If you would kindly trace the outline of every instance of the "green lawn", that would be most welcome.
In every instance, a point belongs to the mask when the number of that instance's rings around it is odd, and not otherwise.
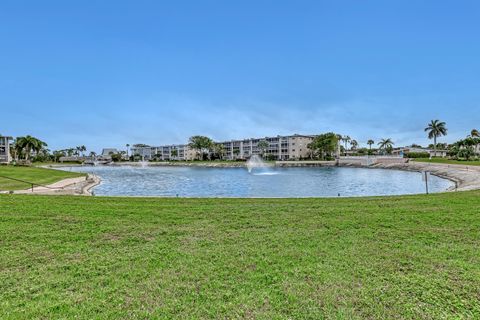
[[[448,164],[452,164],[467,165],[480,166],[480,161],[468,161],[452,160],[444,158],[431,158],[433,159],[425,158],[419,158],[415,159],[412,159],[412,161],[420,162],[439,163]]]
[[[135,319],[371,319],[480,319],[480,191],[417,196],[366,198],[303,199],[236,199],[130,198],[0,195],[0,319]]]
[[[13,178],[41,185],[50,184],[63,179],[82,176],[85,174],[80,173],[70,172],[41,168],[33,167],[11,166],[0,166],[0,190],[20,190],[30,188],[31,184],[23,182],[11,180],[3,177]]]
[[[57,162],[50,161],[48,162],[34,162],[30,165],[37,167],[44,166],[78,166],[82,165],[81,163],[77,161],[73,161]]]

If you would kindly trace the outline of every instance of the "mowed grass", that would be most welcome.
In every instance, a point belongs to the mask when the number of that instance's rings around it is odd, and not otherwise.
[[[321,199],[228,199],[130,198],[0,195],[0,318],[7,319],[354,319],[480,319],[480,191],[471,192],[397,197]]]
[[[434,158],[430,159],[428,158],[418,158],[416,159],[412,159],[412,161],[420,162],[437,163],[446,164],[450,164],[467,165],[480,166],[480,161],[476,161],[470,160],[472,161],[458,160],[454,160],[443,158]]]
[[[32,183],[43,185],[50,184],[64,179],[82,176],[85,174],[81,173],[69,172],[64,171],[34,167],[12,166],[0,166],[0,190],[6,191],[15,190],[20,190],[30,188]],[[7,179],[12,178],[29,182],[29,183]]]

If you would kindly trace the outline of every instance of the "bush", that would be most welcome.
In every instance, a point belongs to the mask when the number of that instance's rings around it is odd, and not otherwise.
[[[430,156],[431,155],[427,152],[412,152],[408,153],[405,153],[404,157],[407,158],[429,158]]]
[[[122,155],[118,153],[114,154],[111,154],[111,158],[113,162],[118,162],[122,160]]]
[[[268,154],[264,156],[265,160],[269,161],[273,161],[276,160],[277,157],[275,155],[271,154]]]

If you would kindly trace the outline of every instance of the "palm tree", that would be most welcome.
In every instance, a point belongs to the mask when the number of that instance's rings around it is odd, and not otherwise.
[[[476,138],[480,137],[480,133],[477,129],[473,129],[471,132],[470,136],[473,137],[478,137]]]
[[[192,149],[196,150],[199,160],[203,160],[206,154],[208,156],[213,145],[213,141],[209,138],[205,136],[191,136],[189,140],[188,146]]]
[[[31,152],[33,151],[38,153],[42,148],[47,146],[48,145],[44,142],[36,138],[29,135],[28,135],[24,137],[18,137],[15,144],[18,149],[25,152],[25,160],[29,160]]]
[[[58,162],[60,158],[66,156],[66,154],[65,150],[56,150],[52,152],[53,156],[54,162]]]
[[[96,152],[92,151],[91,150],[90,154],[89,154],[92,159],[95,159],[96,155],[97,155]]]
[[[175,159],[178,157],[178,151],[177,149],[173,149],[172,151],[171,149],[171,156],[174,160]]]
[[[371,139],[367,141],[368,146],[369,144],[369,149],[371,150],[373,144],[375,143],[374,140]]]
[[[431,121],[425,129],[424,131],[429,133],[428,134],[428,138],[430,139],[434,139],[434,156],[438,155],[437,154],[436,149],[437,151],[437,137],[443,136],[447,135],[447,132],[446,123],[438,120],[431,120]]]
[[[358,144],[359,143],[355,140],[352,140],[350,144],[351,144],[352,151],[353,150],[355,150],[357,148]]]
[[[346,135],[348,136],[344,136],[343,135],[342,140],[345,144],[345,155],[347,155],[347,151],[348,147],[347,148],[347,143],[351,141],[351,140],[350,136]]]
[[[22,147],[17,143],[18,141],[18,139],[15,139],[12,144],[10,148],[10,153],[12,157],[15,161],[18,161],[22,153]]]
[[[383,152],[388,152],[388,150],[391,150],[394,144],[394,142],[389,138],[385,139],[382,139],[378,144],[380,149],[383,150],[385,151]]]
[[[336,134],[337,142],[336,153],[336,157],[340,157],[341,153],[342,136],[341,134]],[[310,157],[313,158],[313,153],[310,153]]]

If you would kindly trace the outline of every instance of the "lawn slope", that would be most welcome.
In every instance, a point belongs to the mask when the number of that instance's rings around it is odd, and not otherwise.
[[[12,166],[0,166],[0,190],[6,191],[13,190],[20,190],[30,188],[32,183],[43,185],[50,184],[64,179],[83,176],[83,173],[68,172],[64,171],[34,167]],[[12,178],[30,182],[28,183],[7,179]]]
[[[0,195],[0,319],[66,318],[91,319],[175,318],[181,319],[398,319],[480,318],[480,191],[471,192],[399,197],[326,199],[234,199],[128,198]]]
[[[435,163],[444,164],[452,164],[470,166],[480,166],[480,161],[472,160],[467,161],[465,160],[455,160],[443,158],[431,158],[433,159],[425,158],[418,158],[416,159],[412,159],[412,161],[419,162],[423,162],[437,164]]]

